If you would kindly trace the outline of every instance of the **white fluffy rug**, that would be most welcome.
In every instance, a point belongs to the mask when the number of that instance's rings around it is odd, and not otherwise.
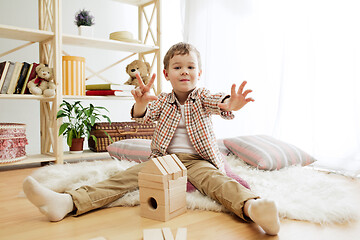
[[[310,168],[298,166],[289,167],[278,171],[264,171],[251,168],[235,156],[227,156],[227,160],[233,171],[240,176],[250,184],[252,190],[263,198],[271,199],[277,202],[280,216],[284,218],[309,221],[324,224],[340,223],[354,220],[358,218],[359,189],[355,188],[355,184],[349,184],[349,180],[343,177],[336,176],[319,172]],[[116,172],[123,170],[135,164],[131,162],[114,160],[112,161],[98,161],[59,165],[52,165],[41,168],[33,172],[32,176],[45,186],[57,192],[63,192],[71,189],[75,189],[83,185],[90,185],[103,180],[107,178]],[[195,209],[227,212],[222,206],[197,191],[191,193],[187,193],[187,205],[189,209]],[[107,207],[120,206],[134,206],[139,204],[139,197],[138,190],[127,194],[123,197],[109,205]]]

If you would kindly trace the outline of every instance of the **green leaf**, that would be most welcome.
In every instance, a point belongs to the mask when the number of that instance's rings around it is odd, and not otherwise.
[[[60,126],[59,131],[59,136],[64,133],[64,132],[68,127],[70,124],[71,123],[64,123]]]
[[[74,131],[69,131],[68,135],[67,136],[67,144],[70,148],[72,146],[73,132]]]
[[[96,117],[92,115],[91,117],[90,115],[90,120],[91,122],[90,121],[92,127],[95,123]]]
[[[96,136],[92,135],[89,136],[94,140],[95,144],[96,147],[97,145],[97,140]]]
[[[70,103],[64,100],[63,100],[66,106],[69,111],[73,108],[72,107]]]
[[[110,111],[108,109],[104,107],[98,106],[99,107],[95,107],[95,108],[104,110],[108,112]]]
[[[114,142],[110,135],[105,131],[104,132],[107,136],[111,142],[111,143],[115,143]]]
[[[56,116],[57,120],[59,118],[66,117],[67,115],[65,111],[63,110],[59,110],[57,113],[57,118]]]
[[[111,124],[111,120],[108,116],[104,115],[101,116],[104,118]]]

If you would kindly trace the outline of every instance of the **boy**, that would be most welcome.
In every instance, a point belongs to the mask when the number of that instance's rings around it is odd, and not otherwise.
[[[216,200],[245,221],[252,221],[260,226],[267,234],[275,235],[279,232],[280,224],[276,204],[272,201],[262,199],[234,180],[224,174],[223,160],[216,143],[211,121],[211,114],[219,114],[226,119],[231,119],[235,116],[230,112],[239,110],[249,102],[255,100],[246,97],[252,90],[243,91],[246,82],[243,82],[237,91],[234,83],[231,88],[231,95],[218,94],[212,95],[208,90],[195,87],[201,76],[201,65],[200,54],[191,44],[179,43],[171,47],[164,58],[164,76],[172,85],[173,89],[172,93],[162,93],[157,97],[150,94],[150,90],[155,78],[155,73],[148,84],[144,84],[138,75],[139,87],[132,91],[135,101],[131,114],[136,121],[147,123],[157,121],[157,126],[151,143],[152,157],[162,156],[168,154],[176,154],[187,169],[188,179],[200,192]],[[91,186],[84,186],[76,190],[61,194],[52,191],[43,187],[31,177],[25,179],[23,188],[28,199],[46,215],[50,221],[60,221],[69,213],[73,211],[78,215],[103,206],[118,199],[126,193],[138,188],[137,176],[143,164],[139,164],[113,176],[109,179]]]

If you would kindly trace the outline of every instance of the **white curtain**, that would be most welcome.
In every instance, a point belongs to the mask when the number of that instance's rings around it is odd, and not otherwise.
[[[360,173],[360,10],[357,0],[206,0],[183,0],[182,4],[184,41],[194,44],[202,54],[203,66],[203,74],[201,84],[213,91],[221,91],[230,92],[231,83],[239,84],[244,80],[248,80],[248,88],[254,89],[251,95],[255,100],[237,113],[233,121],[225,121],[218,118],[213,118],[218,138],[252,134],[267,134],[295,145],[317,158],[317,165],[356,175]]]

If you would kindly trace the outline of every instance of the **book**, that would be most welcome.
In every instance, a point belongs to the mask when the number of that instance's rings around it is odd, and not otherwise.
[[[122,90],[87,90],[86,93],[87,96],[117,96],[132,97],[132,95],[130,91]]]
[[[8,90],[8,89],[11,79],[12,74],[14,70],[15,63],[10,61],[10,62],[6,76],[1,90],[1,94],[6,94]]]
[[[29,63],[25,62],[23,62],[23,64],[22,68],[20,72],[19,78],[16,86],[15,89],[14,93],[16,94],[20,94],[22,90],[23,85],[29,69],[30,65]]]
[[[36,63],[31,63],[33,64],[30,64],[28,72],[25,79],[24,83],[22,87],[22,89],[20,93],[23,94],[28,92],[28,88],[27,86],[28,82],[36,77],[36,67],[40,64]]]
[[[2,87],[7,73],[9,65],[10,65],[10,62],[8,61],[3,61],[5,62],[1,62],[0,65],[0,91]]]
[[[15,91],[16,86],[18,81],[23,64],[22,62],[16,62],[14,68],[13,74],[12,74],[9,86],[7,92],[7,94],[13,94]]]
[[[92,84],[86,85],[86,90],[126,90],[131,91],[129,90],[135,89],[135,86],[133,85],[115,84],[107,83],[109,84]]]

